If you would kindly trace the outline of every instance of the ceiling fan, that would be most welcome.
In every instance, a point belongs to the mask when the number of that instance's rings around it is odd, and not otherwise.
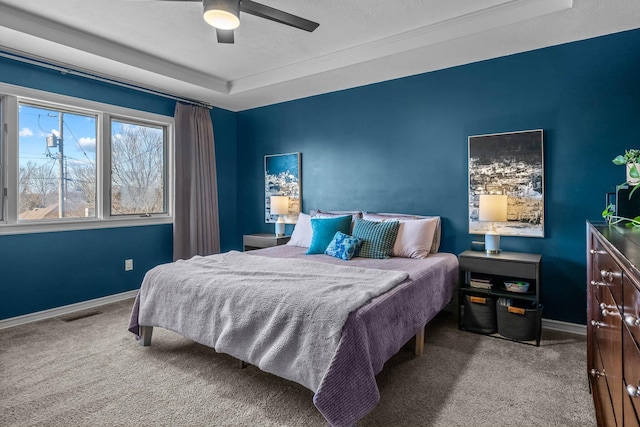
[[[234,43],[234,35],[233,30],[240,25],[240,12],[242,12],[287,25],[310,32],[313,32],[320,24],[297,16],[250,0],[155,0],[158,1],[179,1],[202,2],[204,11],[203,16],[205,21],[210,25],[216,28],[217,39],[219,43]]]

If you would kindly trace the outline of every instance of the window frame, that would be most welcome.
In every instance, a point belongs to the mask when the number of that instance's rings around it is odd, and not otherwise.
[[[173,223],[174,189],[174,117],[166,116],[38,90],[0,83],[0,113],[3,137],[0,141],[0,168],[0,191],[6,191],[6,196],[0,206],[4,213],[0,212],[0,235],[58,231],[166,224]],[[82,114],[96,115],[96,217],[64,218],[50,220],[20,221],[18,217],[19,127],[19,107],[20,103]],[[111,196],[110,192],[111,178],[111,119],[164,128],[165,213],[117,215],[111,215]]]
[[[6,124],[5,116],[6,118],[5,104],[6,106],[5,96],[0,94],[0,224],[6,219],[6,206],[7,192],[5,182],[5,173],[6,169],[5,165],[6,153],[6,143],[8,126]]]
[[[134,217],[148,217],[147,215],[139,213],[123,214],[112,214],[111,198],[112,170],[111,156],[113,151],[112,142],[112,128],[114,120],[120,122],[139,126],[156,127],[164,128],[163,137],[163,155],[165,160],[163,163],[163,175],[165,179],[165,184],[163,190],[163,206],[164,212],[160,213],[148,213],[148,215],[166,215],[170,210],[167,197],[169,185],[167,181],[168,173],[168,162],[167,131],[166,126],[151,122],[147,120],[143,121],[126,117],[115,115],[110,115],[104,118],[109,122],[104,125],[109,128],[108,152],[103,153],[108,157],[109,179],[106,184],[109,190],[109,203],[107,211],[103,213],[111,218]]]
[[[18,138],[16,142],[17,160],[17,172],[19,178],[20,148],[19,142],[20,122],[19,108],[23,106],[46,109],[67,114],[81,115],[95,118],[96,124],[96,185],[97,187],[99,178],[98,165],[101,154],[98,145],[98,135],[101,125],[101,117],[99,112],[85,108],[76,108],[61,104],[44,101],[36,101],[22,97],[17,97],[17,101],[18,113],[17,117],[18,121],[16,125]],[[16,189],[17,199],[17,214],[16,223],[21,224],[48,223],[59,223],[67,221],[88,221],[97,219],[97,213],[95,217],[69,217],[46,220],[19,220],[19,210],[20,196]],[[96,187],[96,207],[98,203],[98,192]]]

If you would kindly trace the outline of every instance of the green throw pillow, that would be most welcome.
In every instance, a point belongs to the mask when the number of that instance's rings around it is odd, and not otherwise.
[[[307,255],[316,254],[324,254],[327,247],[331,242],[338,231],[348,234],[350,230],[352,219],[352,215],[347,216],[327,218],[311,218],[312,237],[310,246],[306,253]]]
[[[379,259],[389,258],[393,249],[398,232],[400,223],[397,221],[391,221],[379,222],[356,219],[353,231],[352,236],[362,240],[362,244],[356,254],[356,256]]]

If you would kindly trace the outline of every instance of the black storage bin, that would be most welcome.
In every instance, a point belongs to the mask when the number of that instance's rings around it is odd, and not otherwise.
[[[520,341],[531,341],[537,339],[538,325],[539,320],[537,312],[540,310],[540,316],[542,311],[542,306],[540,303],[536,309],[534,302],[529,308],[525,308],[510,306],[506,306],[498,304],[496,307],[497,317],[497,326],[499,334],[507,338]]]
[[[464,307],[462,328],[468,331],[485,334],[495,333],[497,331],[496,312],[496,299],[491,297],[481,297],[470,295],[465,295],[463,303]]]

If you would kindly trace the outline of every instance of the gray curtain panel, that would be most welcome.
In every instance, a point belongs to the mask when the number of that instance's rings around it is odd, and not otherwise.
[[[174,224],[174,260],[191,258],[196,255],[209,255],[220,252],[220,242],[216,170],[213,128],[209,110],[204,107],[177,103],[175,111],[175,201]]]

